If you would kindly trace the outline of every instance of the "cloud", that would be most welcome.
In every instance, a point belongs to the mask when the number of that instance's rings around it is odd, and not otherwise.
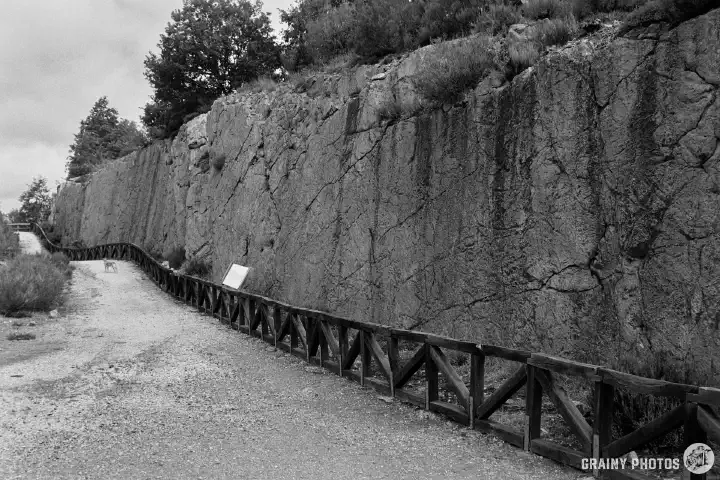
[[[34,176],[45,175],[52,186],[63,177],[68,149],[79,126],[97,99],[105,95],[122,117],[137,121],[152,92],[143,74],[143,62],[149,50],[155,50],[161,34],[170,20],[171,12],[182,7],[182,0],[55,0],[51,2],[40,0],[4,0],[0,20],[0,180],[0,206],[4,211],[17,207],[17,198]],[[277,9],[290,7],[291,0],[265,1],[263,10],[272,13],[274,28],[279,28]]]

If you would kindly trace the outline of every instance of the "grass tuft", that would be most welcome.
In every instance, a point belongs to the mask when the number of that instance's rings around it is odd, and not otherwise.
[[[490,35],[505,34],[511,25],[522,22],[522,16],[519,10],[515,7],[502,4],[495,4],[489,6],[487,10],[482,13],[478,18],[472,30],[476,33],[480,33]]]
[[[181,269],[185,274],[201,278],[209,278],[212,273],[212,268],[210,264],[203,260],[196,257],[194,257],[187,260],[183,265]]]
[[[420,94],[432,103],[439,104],[458,100],[465,91],[476,86],[485,77],[498,68],[493,55],[490,36],[477,36],[455,42],[447,42],[436,45],[436,50],[425,62],[419,73],[414,76],[413,81]]]

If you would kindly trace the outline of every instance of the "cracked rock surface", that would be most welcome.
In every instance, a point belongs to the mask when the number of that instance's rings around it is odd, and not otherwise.
[[[160,291],[138,268],[127,262],[118,262],[119,273],[104,273],[102,261],[76,262],[68,315],[35,327],[38,335],[33,355],[12,355],[11,349],[23,349],[17,342],[0,341],[0,476],[4,479],[241,479],[423,479],[427,478],[528,480],[539,479],[573,480],[583,474],[519,450],[496,439],[388,399],[347,380],[323,371],[309,370],[304,362],[270,348],[264,343],[234,331],[180,303]]]
[[[509,83],[490,77],[457,104],[421,112],[411,78],[434,48],[429,46],[386,65],[366,66],[340,74],[316,74],[298,88],[286,82],[271,92],[234,94],[216,101],[210,112],[191,121],[173,142],[158,143],[108,166],[83,184],[64,184],[57,198],[54,217],[68,239],[82,239],[87,245],[122,240],[166,251],[178,246],[212,261],[217,280],[231,261],[253,267],[247,289],[299,306],[320,309],[357,319],[545,352],[588,362],[608,364],[624,354],[648,364],[665,357],[694,372],[689,381],[719,383],[718,349],[720,345],[720,97],[720,10],[714,10],[671,29],[654,27],[623,37],[588,37],[553,51]],[[387,102],[400,102],[404,114],[389,121],[378,113]],[[222,168],[202,169],[202,159],[226,155]]]

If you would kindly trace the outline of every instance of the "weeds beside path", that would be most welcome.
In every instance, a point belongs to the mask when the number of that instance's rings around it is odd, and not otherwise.
[[[0,350],[0,478],[81,478],[124,479],[239,478],[268,479],[404,478],[541,479],[571,480],[585,475],[524,453],[492,437],[473,432],[404,404],[383,402],[374,392],[331,374],[318,374],[301,361],[230,329],[161,293],[133,264],[119,261],[119,274],[105,273],[101,262],[77,262],[67,312],[48,323],[37,340],[26,342],[1,341]],[[33,354],[12,353],[12,348],[26,348],[36,341]]]

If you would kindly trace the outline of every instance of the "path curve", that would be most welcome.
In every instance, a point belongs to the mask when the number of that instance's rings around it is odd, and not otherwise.
[[[575,479],[587,476],[537,456],[526,454],[494,437],[472,431],[427,412],[397,402],[385,403],[374,391],[329,373],[325,374],[259,340],[238,333],[162,293],[133,263],[119,261],[119,273],[105,273],[101,261],[77,262],[67,310],[60,318],[38,320],[36,341],[22,342],[0,341],[0,478],[183,479],[187,478],[316,479],[420,479]],[[34,342],[49,347],[30,355],[5,355],[14,348],[26,348]]]
[[[19,240],[20,246],[22,253],[29,254],[43,253],[46,250],[43,248],[39,239],[34,233],[30,232],[18,232],[19,236]]]

